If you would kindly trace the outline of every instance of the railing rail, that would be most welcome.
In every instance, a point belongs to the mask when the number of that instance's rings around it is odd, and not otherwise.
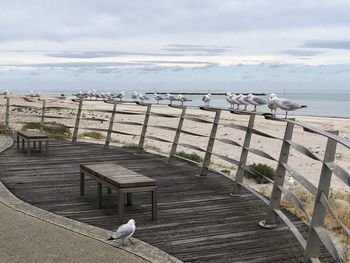
[[[138,104],[107,101],[105,105],[113,105],[112,109],[105,109],[83,108],[84,100],[73,100],[78,103],[77,107],[49,106],[46,100],[42,100],[42,106],[32,105],[10,105],[10,97],[6,97],[6,103],[0,105],[5,107],[4,122],[7,131],[11,124],[21,124],[28,123],[24,117],[29,116],[40,118],[40,132],[51,125],[44,121],[50,119],[75,120],[75,124],[63,124],[68,128],[73,129],[72,144],[78,141],[79,130],[88,130],[106,133],[105,149],[111,144],[113,135],[140,137],[137,145],[139,154],[143,152],[146,140],[151,140],[171,146],[168,156],[168,163],[176,158],[187,159],[177,155],[178,146],[196,151],[204,156],[202,163],[194,162],[199,168],[199,175],[206,176],[209,171],[216,171],[211,166],[213,156],[237,167],[236,176],[232,177],[233,183],[232,196],[239,198],[242,186],[261,198],[268,206],[265,219],[259,223],[261,227],[270,228],[276,227],[280,217],[293,232],[305,250],[304,262],[314,261],[319,257],[321,242],[326,247],[337,261],[341,262],[342,258],[325,230],[324,224],[325,214],[329,213],[343,230],[346,235],[350,236],[349,228],[337,217],[330,204],[328,198],[333,173],[346,187],[350,187],[350,174],[335,162],[336,147],[338,143],[350,150],[350,141],[340,136],[337,132],[327,132],[297,121],[293,119],[281,119],[268,114],[244,112],[228,109],[204,107],[195,109],[205,113],[214,112],[214,118],[195,115],[199,112],[189,113],[188,109],[194,109],[193,107],[169,105],[173,111],[181,110],[180,114],[158,112],[161,107],[157,104],[152,111],[152,104]],[[323,164],[317,187],[288,163],[291,147],[300,154]],[[292,140],[295,125],[301,127],[307,132],[311,132],[328,139],[323,159],[306,147]],[[280,209],[282,195],[289,199],[292,203],[304,213],[309,229],[308,239],[304,239],[298,230]],[[315,197],[315,204],[311,216],[305,209],[302,203],[291,190],[284,187],[285,177],[287,173],[291,176],[305,189]],[[276,177],[273,181],[251,168],[247,163],[248,157],[250,153],[266,159],[277,164]],[[263,177],[274,185],[269,200],[259,194],[243,182],[244,172]],[[258,136],[281,142],[280,155],[278,159],[263,150],[251,147],[252,136]],[[283,139],[253,127],[257,117],[264,118],[266,122],[278,121],[286,123]],[[233,129],[245,133],[244,144],[237,142],[236,138],[222,138],[216,134],[223,128]],[[248,121],[247,125],[222,121],[221,116],[224,111],[245,116]],[[215,142],[228,145],[235,151],[241,149],[239,161],[232,157],[226,152],[216,152],[214,146]],[[184,128],[184,123],[189,124],[191,122],[206,125],[209,135],[204,130],[200,133]],[[17,108],[41,110],[41,114],[32,114],[28,112],[17,113],[17,117],[12,119],[10,107]],[[161,124],[149,122],[155,118],[168,119],[178,119],[177,128],[171,126],[165,121]],[[95,126],[91,127],[81,126],[81,121],[109,122],[108,127]],[[168,131],[173,134],[173,139],[164,138],[157,133],[156,135],[149,134],[149,129]],[[50,110],[58,109],[70,111],[75,117],[53,115]],[[140,133],[134,133],[119,127],[123,125],[141,127]],[[82,113],[85,111],[109,114],[103,117],[87,117]],[[206,147],[200,145],[196,140],[207,141]],[[130,110],[130,107],[124,110],[123,105],[138,107]],[[126,116],[126,119],[115,120],[119,116]],[[185,141],[185,136],[192,138]],[[139,118],[138,122],[131,119]],[[116,124],[120,130],[115,129]],[[143,117],[143,122],[139,120]]]

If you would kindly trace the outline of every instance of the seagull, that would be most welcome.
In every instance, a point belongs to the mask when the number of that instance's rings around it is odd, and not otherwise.
[[[135,101],[138,97],[138,92],[136,91],[134,91],[131,96],[131,98]]]
[[[121,102],[123,98],[126,94],[124,91],[121,91],[120,93],[112,97],[118,99],[119,99]]]
[[[164,100],[164,97],[160,95],[155,92],[154,95],[154,99],[157,100],[158,105],[160,100]]]
[[[177,100],[177,97],[174,95],[172,95],[168,93],[166,94],[166,98],[168,101],[169,99],[170,105],[172,105],[172,102]]]
[[[292,176],[289,176],[288,179],[287,184],[288,182],[289,187],[291,188],[296,185],[297,185],[297,183]]]
[[[212,97],[211,93],[207,93],[209,94],[204,95],[202,99],[203,102],[205,102],[206,106],[209,106],[209,103],[211,99],[211,95]]]
[[[270,97],[269,97],[267,106],[271,109],[271,113],[273,114],[274,117],[276,114],[277,106],[276,102],[277,96],[273,93],[271,93]]]
[[[230,104],[230,108],[234,108],[234,104],[236,103],[232,100],[232,94],[229,92],[227,92],[225,97],[227,102]]]
[[[143,104],[144,100],[149,100],[149,98],[141,93],[140,94],[139,92],[138,97],[141,101]]]
[[[1,94],[7,96],[11,94],[11,92],[9,90],[8,88],[6,91]]]
[[[286,112],[285,117],[285,119],[287,119],[287,115],[288,111],[294,111],[298,109],[307,107],[307,105],[301,105],[297,103],[287,99],[283,98],[279,98],[275,97],[275,99],[277,107],[278,107]]]
[[[242,110],[246,111],[247,109],[247,107],[249,104],[246,100],[247,97],[242,94],[239,94],[237,98],[237,101],[240,102],[241,105],[245,105],[244,109]]]
[[[192,101],[192,100],[186,97],[181,94],[178,95],[178,100],[181,101],[181,105],[183,105],[184,102],[188,101]]]
[[[246,99],[247,102],[253,105],[254,105],[254,109],[253,112],[257,111],[256,110],[257,105],[258,106],[267,104],[267,101],[265,99],[252,95],[254,94],[249,94]]]
[[[131,244],[134,244],[131,240],[130,238],[136,230],[135,221],[134,219],[130,219],[127,223],[120,226],[118,228],[107,241],[113,240],[122,239],[122,244],[124,247],[124,238],[128,238]]]

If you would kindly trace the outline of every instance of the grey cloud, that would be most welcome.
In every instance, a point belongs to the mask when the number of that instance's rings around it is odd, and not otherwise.
[[[324,51],[308,50],[293,49],[289,50],[284,50],[279,53],[293,56],[314,56],[319,55],[325,53]]]
[[[315,48],[334,49],[350,49],[350,40],[318,40],[316,41],[308,41],[303,44],[302,47],[309,48]]]
[[[62,63],[45,63],[23,64],[18,64],[14,67],[21,67],[26,68],[24,67],[49,68],[80,68],[87,67],[85,68],[92,67],[117,67],[140,66],[147,65],[147,63],[143,63],[121,62],[64,62]],[[7,67],[11,67],[14,65],[8,64],[0,64],[0,66]]]
[[[205,61],[185,61],[167,60],[147,60],[145,61],[135,61],[133,62],[142,63],[160,64],[176,64],[193,65],[218,65],[218,63],[211,62]]]
[[[229,52],[233,47],[229,46],[216,46],[202,45],[182,44],[173,44],[169,45],[166,45],[168,46],[162,49],[166,51],[179,52],[201,52],[218,54],[223,53]]]

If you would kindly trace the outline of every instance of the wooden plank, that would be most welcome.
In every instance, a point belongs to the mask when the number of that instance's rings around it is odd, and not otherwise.
[[[158,216],[156,221],[152,221],[150,214],[152,203],[152,196],[148,193],[133,193],[133,206],[124,206],[124,219],[132,218],[136,219],[137,229],[134,236],[157,247],[186,262],[301,262],[303,254],[302,249],[292,233],[281,221],[274,230],[261,229],[257,224],[265,215],[267,207],[255,196],[243,188],[239,199],[230,197],[233,183],[226,178],[209,173],[206,178],[195,177],[198,168],[176,160],[168,165],[167,158],[145,153],[138,156],[124,149],[112,147],[106,150],[103,145],[84,143],[71,144],[65,141],[52,141],[49,156],[35,156],[28,158],[14,147],[3,153],[0,159],[0,179],[19,198],[33,205],[60,215],[109,230],[115,229],[117,220],[118,200],[116,192],[100,197],[104,207],[97,209],[96,203],[96,181],[85,176],[84,189],[84,196],[80,196],[80,163],[97,162],[112,162],[121,165],[127,169],[156,180],[158,187]],[[298,218],[285,212],[306,238],[308,229]],[[334,262],[327,251],[322,247],[320,256],[322,262]],[[102,186],[102,193],[107,188]]]

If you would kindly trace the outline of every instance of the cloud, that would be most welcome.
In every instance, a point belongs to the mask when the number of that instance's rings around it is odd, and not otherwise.
[[[211,54],[219,54],[229,52],[234,47],[223,45],[225,46],[211,46],[207,45],[189,44],[169,44],[171,45],[166,45],[168,46],[162,49],[166,51],[179,52],[203,52]]]
[[[312,56],[316,56],[325,53],[324,51],[309,50],[292,49],[288,50],[284,50],[279,53],[293,56],[307,56],[305,57]]]
[[[301,47],[308,48],[313,48],[332,49],[350,49],[350,40],[317,40],[315,41],[308,41],[304,43]]]

